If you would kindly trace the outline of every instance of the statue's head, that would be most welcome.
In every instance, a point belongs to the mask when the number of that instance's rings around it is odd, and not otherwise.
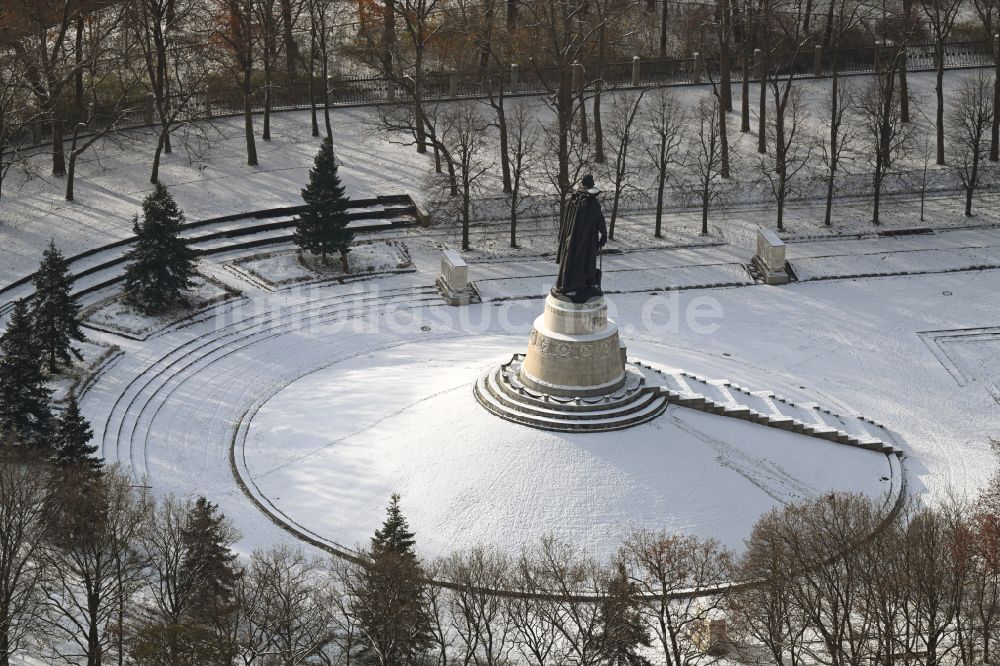
[[[598,188],[596,188],[594,179],[591,174],[585,174],[581,180],[580,190],[587,192],[588,194],[595,195],[601,192]]]

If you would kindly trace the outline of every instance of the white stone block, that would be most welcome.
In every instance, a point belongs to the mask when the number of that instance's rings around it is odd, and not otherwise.
[[[766,283],[770,285],[784,284],[789,282],[789,277],[785,269],[786,261],[786,245],[771,229],[759,228],[757,235],[757,252],[752,261],[762,275]]]
[[[441,277],[451,288],[457,291],[466,289],[468,282],[468,266],[458,253],[452,250],[446,250],[442,252],[441,265]]]

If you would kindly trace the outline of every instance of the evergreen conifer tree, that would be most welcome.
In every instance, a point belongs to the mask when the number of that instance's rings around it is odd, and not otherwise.
[[[373,661],[375,653],[380,655],[380,664],[416,664],[431,645],[431,625],[426,603],[424,574],[416,555],[414,535],[400,509],[398,495],[393,493],[387,512],[387,517],[382,527],[376,531],[371,543],[370,561],[364,570],[362,588],[351,608],[369,644],[361,649],[362,660]]]
[[[57,372],[59,362],[69,364],[71,354],[79,360],[81,356],[72,346],[73,342],[85,339],[80,329],[79,306],[71,292],[73,281],[69,273],[69,264],[54,243],[50,241],[34,279],[35,293],[33,297],[32,310],[35,334],[51,373]]]
[[[55,451],[55,465],[62,469],[96,474],[101,471],[103,460],[95,455],[99,446],[92,445],[93,431],[90,425],[80,412],[78,400],[72,391],[67,400],[66,408],[56,421],[53,440]]]
[[[640,653],[645,649],[651,648],[652,640],[637,605],[639,591],[635,583],[629,580],[624,564],[617,562],[607,582],[606,595],[600,600],[599,615],[600,625],[599,642],[602,661],[610,666],[651,666],[651,662]]]
[[[323,264],[327,264],[328,254],[339,253],[347,271],[346,257],[354,234],[348,228],[349,220],[347,212],[350,201],[340,180],[331,141],[328,136],[323,141],[309,174],[309,182],[301,193],[308,208],[300,215],[295,232],[295,241],[300,250],[307,251],[314,255],[321,255]]]
[[[180,301],[183,293],[192,286],[191,278],[194,270],[195,254],[179,234],[185,217],[164,185],[157,184],[153,192],[143,202],[143,218],[141,222],[137,216],[133,221],[134,231],[137,238],[136,244],[126,255],[128,263],[125,274],[124,290],[129,299],[147,311],[155,311]]]
[[[25,300],[20,300],[15,305],[0,347],[0,434],[16,442],[38,446],[47,445],[51,426],[50,391],[46,386],[42,359],[33,328],[33,322]]]
[[[210,502],[204,497],[199,497],[188,514],[182,533],[184,548],[181,579],[186,580],[191,587],[188,611],[189,619],[192,624],[212,625],[214,621],[232,610],[235,585],[240,575],[236,554],[230,548],[236,537],[232,527],[216,505]]]

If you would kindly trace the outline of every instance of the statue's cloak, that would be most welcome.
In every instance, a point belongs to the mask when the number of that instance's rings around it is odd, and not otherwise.
[[[556,284],[556,290],[563,293],[569,293],[579,291],[599,291],[600,283],[597,266],[600,238],[606,237],[606,225],[601,206],[595,195],[584,192],[577,192],[570,200],[563,223],[557,260],[559,264],[559,271]]]

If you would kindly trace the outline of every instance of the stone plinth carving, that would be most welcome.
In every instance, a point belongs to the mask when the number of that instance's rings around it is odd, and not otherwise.
[[[625,383],[625,349],[620,340],[617,325],[607,317],[607,305],[603,296],[579,304],[560,299],[550,294],[546,299],[544,313],[535,320],[520,378],[526,386],[555,396],[580,397],[600,395],[614,392]]]

